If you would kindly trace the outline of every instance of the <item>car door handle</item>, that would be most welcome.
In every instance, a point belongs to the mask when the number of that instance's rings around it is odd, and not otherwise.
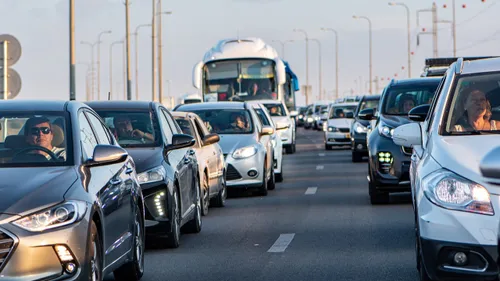
[[[127,167],[125,171],[125,172],[127,175],[133,173],[134,171],[134,169],[130,167]]]
[[[122,179],[120,178],[116,179],[111,179],[109,183],[112,185],[117,185],[121,183],[122,183]]]

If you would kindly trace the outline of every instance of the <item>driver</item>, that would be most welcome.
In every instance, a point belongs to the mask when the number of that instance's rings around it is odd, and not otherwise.
[[[30,145],[35,146],[39,146],[47,149],[51,151],[60,159],[66,160],[66,152],[64,148],[53,147],[52,142],[54,137],[52,129],[52,125],[49,119],[45,117],[34,117],[27,120],[25,127],[25,136],[26,142]],[[51,156],[45,152],[41,150],[34,152],[43,155],[49,160],[51,159]]]
[[[134,129],[132,126],[130,118],[127,116],[119,116],[114,118],[113,122],[116,130],[116,134],[118,138],[129,138],[131,137],[137,139],[145,139],[150,141],[154,141],[154,137],[151,133],[146,133],[138,129]]]

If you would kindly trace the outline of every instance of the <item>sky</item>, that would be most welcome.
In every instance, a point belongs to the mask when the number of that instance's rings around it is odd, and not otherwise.
[[[196,0],[162,0],[163,11],[172,11],[172,15],[164,15],[162,27],[164,96],[177,98],[186,93],[196,93],[192,85],[192,69],[208,50],[221,39],[236,37],[259,37],[276,48],[283,58],[282,46],[272,40],[295,40],[286,44],[284,57],[297,75],[302,86],[306,83],[305,40],[301,33],[293,32],[294,27],[306,30],[309,37],[318,39],[321,43],[322,84],[326,92],[332,94],[335,87],[334,33],[320,31],[321,26],[339,31],[339,96],[366,93],[369,79],[369,29],[367,20],[353,19],[352,15],[367,16],[372,21],[372,59],[373,75],[385,79],[379,82],[379,92],[386,85],[388,78],[407,78],[407,18],[405,9],[400,6],[389,6],[387,1],[379,0]],[[12,66],[21,76],[22,88],[16,99],[69,99],[69,0],[0,0],[0,34],[11,34],[21,42],[22,52],[20,60]],[[125,38],[125,6],[122,0],[75,0],[76,30],[76,90],[77,100],[86,100],[86,78],[91,57],[91,48],[80,41],[96,42],[100,32],[109,30],[113,33],[103,35],[100,47],[100,77],[101,99],[106,99],[110,88],[110,44]],[[456,0],[457,44],[457,56],[496,55],[500,41],[500,30],[496,26],[495,16],[500,10],[499,0]],[[431,13],[420,13],[419,27],[416,23],[417,10],[431,8],[433,1],[425,0],[405,0],[405,4],[410,8],[412,64],[412,77],[418,77],[424,66],[425,59],[433,55],[432,36],[423,34],[417,47],[416,34],[425,28],[429,31],[432,27]],[[141,28],[138,37],[139,100],[150,100],[152,79],[151,28]],[[124,99],[124,53],[120,44],[113,47],[112,64],[112,77],[113,99]],[[151,23],[153,0],[130,0],[130,29],[133,33],[138,25]],[[309,52],[309,83],[312,87],[313,96],[308,101],[312,101],[317,97],[319,80],[319,55],[317,43],[310,41]],[[443,22],[438,25],[438,56],[453,56],[453,43],[450,23]],[[452,19],[451,0],[436,0],[439,21],[448,21]],[[132,95],[135,99],[135,42],[131,36],[131,51]],[[299,92],[298,103],[303,104],[306,98]],[[97,90],[97,75],[93,76]],[[374,83],[373,90],[378,90]],[[97,58],[97,47],[94,54]]]

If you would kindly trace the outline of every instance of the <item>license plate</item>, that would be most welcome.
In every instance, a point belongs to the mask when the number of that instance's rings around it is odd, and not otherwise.
[[[345,135],[345,139],[346,138],[350,139],[350,133],[346,133]]]

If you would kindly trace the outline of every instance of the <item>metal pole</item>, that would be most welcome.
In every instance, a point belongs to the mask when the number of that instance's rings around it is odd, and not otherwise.
[[[123,73],[124,79],[123,84],[124,96],[124,100],[127,100],[127,57],[126,48],[126,44],[124,44],[123,53],[122,51],[123,57],[123,62],[122,60],[123,66]]]
[[[139,47],[138,41],[139,29],[142,27],[148,27],[152,25],[150,24],[144,24],[137,26],[134,34],[135,36],[135,76],[136,96],[136,100],[139,100],[139,82],[138,84],[139,78],[139,72],[138,67],[139,69],[139,62],[138,64],[139,59],[138,54],[138,45]]]
[[[368,21],[369,27],[369,84],[369,94],[372,94],[372,25],[371,21],[368,17],[364,16],[358,16],[354,15],[353,18],[356,19],[364,19]]]
[[[123,41],[114,41],[110,46],[110,56],[109,54],[110,60],[110,68],[109,66],[110,71],[109,76],[110,82],[110,92],[112,96],[113,94],[113,58],[113,46],[119,44],[123,44]]]
[[[110,34],[111,32],[112,31],[109,30],[99,33],[97,43],[97,62],[96,60],[97,68],[97,98],[99,101],[101,96],[100,93],[101,93],[100,88],[100,50],[101,36],[105,34]]]
[[[322,82],[322,58],[321,56],[322,50],[320,41],[317,39],[310,39],[314,41],[318,44],[319,59],[318,63],[319,67],[319,100],[322,100],[323,89]]]
[[[339,71],[338,48],[338,33],[335,29],[329,28],[321,28],[321,30],[326,31],[330,31],[334,33],[335,35],[335,80],[336,87],[335,90],[335,98],[338,99],[340,95],[339,92]]]
[[[306,45],[306,83],[305,92],[306,100],[306,104],[309,104],[309,95],[308,91],[309,83],[309,55],[308,57],[309,51],[308,53],[309,47],[309,39],[306,31],[299,29],[294,29],[295,32],[301,32],[305,35]]]
[[[437,7],[436,3],[433,3],[432,9],[433,11],[433,39],[434,57],[437,58],[438,56],[438,33],[437,26],[438,24]]]
[[[3,41],[3,64],[2,68],[3,72],[3,98],[4,100],[8,100],[9,89],[8,84],[8,41]]]
[[[411,78],[411,33],[410,16],[410,12],[409,8],[406,4],[402,3],[399,3],[389,2],[389,5],[392,6],[401,6],[405,8],[406,9],[407,17],[407,47],[408,55],[407,53],[408,59],[408,78]],[[418,17],[417,18],[417,26],[418,24]],[[418,11],[417,14],[418,15]]]
[[[158,0],[158,24],[157,29],[158,33],[157,37],[158,37],[157,41],[158,55],[158,84],[159,82],[158,89],[158,96],[159,94],[158,100],[161,104],[163,100],[163,71],[162,50],[162,6],[161,4],[162,0]]]
[[[129,0],[126,0],[126,60],[127,66],[126,64],[127,74],[127,81],[126,85],[127,91],[127,100],[132,100],[131,78],[130,55],[130,17]]]
[[[91,72],[94,73],[94,46],[99,42],[91,43],[84,41],[82,41],[81,44],[87,45],[91,47]],[[94,98],[94,92],[95,86],[94,77],[93,75],[91,82],[91,100],[95,99]]]
[[[156,101],[156,43],[156,27],[156,0],[152,0],[152,101]]]
[[[69,99],[72,100],[76,100],[76,92],[75,77],[76,73],[75,68],[75,19],[74,21],[75,15],[75,8],[74,10],[75,5],[74,0],[70,0],[69,9],[69,23],[69,30],[70,36],[69,34],[70,60],[69,74],[70,78],[69,84],[70,90],[70,95]]]
[[[455,4],[455,0],[452,1],[453,17],[453,51],[454,57],[458,56],[456,54],[457,47],[456,49],[456,13]]]

